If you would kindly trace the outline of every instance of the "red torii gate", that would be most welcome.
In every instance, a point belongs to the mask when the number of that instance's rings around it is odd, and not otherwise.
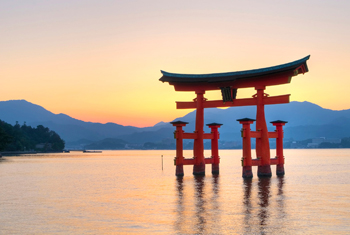
[[[252,177],[252,166],[258,166],[258,177],[271,176],[271,164],[278,166],[276,171],[278,175],[284,175],[283,136],[283,132],[282,127],[286,122],[279,120],[271,123],[276,127],[276,132],[268,132],[265,117],[264,105],[289,103],[289,95],[274,96],[270,96],[264,93],[266,86],[270,86],[290,83],[292,77],[309,71],[306,62],[310,56],[308,56],[293,62],[266,68],[234,72],[207,74],[179,74],[160,71],[163,75],[159,80],[173,85],[176,91],[194,91],[197,97],[192,102],[177,102],[177,109],[196,109],[196,124],[194,133],[184,133],[182,129],[187,123],[179,121],[171,123],[176,126],[175,137],[177,140],[175,165],[176,163],[176,176],[183,176],[183,165],[194,165],[193,170],[194,175],[205,175],[205,164],[212,164],[212,174],[219,174],[219,169],[218,140],[219,136],[218,129],[221,124],[216,123],[208,124],[212,131],[211,133],[207,134],[203,132],[204,122],[204,108],[242,106],[257,105],[256,124],[256,132],[250,131],[250,125],[256,120],[247,118],[237,120],[243,125],[242,134],[243,140],[242,175],[245,179]],[[183,151],[182,144],[183,139],[194,139],[194,158],[190,159],[184,159],[182,152]],[[252,98],[236,99],[237,89],[253,87],[257,92]],[[205,90],[221,90],[223,99],[210,101],[204,98]],[[204,158],[203,139],[212,139],[212,158]],[[269,138],[277,138],[277,155],[275,159],[270,158]],[[250,138],[256,138],[256,153],[257,159],[251,159],[251,153]]]

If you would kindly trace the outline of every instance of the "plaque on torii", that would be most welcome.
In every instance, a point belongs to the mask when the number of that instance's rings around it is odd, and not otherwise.
[[[268,132],[265,117],[264,105],[289,103],[289,95],[270,96],[264,92],[267,86],[272,86],[290,83],[292,77],[308,72],[308,68],[306,62],[311,56],[307,56],[299,60],[284,64],[265,68],[242,71],[206,74],[184,74],[172,73],[161,71],[163,75],[159,80],[173,85],[176,91],[180,91],[195,92],[196,97],[193,101],[187,102],[176,102],[178,109],[196,109],[196,121],[194,133],[184,133],[182,129],[187,123],[183,122],[173,122],[172,125],[176,126],[175,137],[177,141],[175,163],[177,176],[183,176],[183,165],[193,165],[193,175],[205,175],[205,164],[212,164],[212,174],[219,174],[219,165],[218,146],[217,142],[219,137],[218,130],[221,124],[211,125],[212,133],[204,133],[204,108],[246,106],[257,105],[256,124],[256,132],[251,132],[249,126],[256,120],[252,119],[239,119],[238,121],[243,125],[242,134],[243,141],[242,174],[243,178],[249,178],[253,176],[251,166],[258,166],[258,177],[271,177],[271,169],[270,165],[277,165],[276,175],[284,175],[283,136],[282,126],[287,122],[279,120],[271,123],[276,127],[276,132]],[[182,139],[194,139],[193,158],[185,159],[182,153]],[[236,99],[237,88],[254,88],[257,93],[251,98],[246,98]],[[212,154],[211,158],[204,158],[203,139],[212,139]],[[221,90],[222,96],[222,100],[208,100],[204,97],[205,91]],[[270,158],[270,153],[269,138],[276,138],[277,143],[276,152],[276,158]],[[251,159],[250,138],[256,138],[256,159]]]

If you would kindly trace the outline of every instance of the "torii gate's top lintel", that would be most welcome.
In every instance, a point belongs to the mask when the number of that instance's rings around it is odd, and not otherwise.
[[[176,91],[213,90],[221,89],[219,88],[221,87],[241,88],[276,85],[290,83],[292,77],[302,73],[308,72],[308,68],[306,62],[310,57],[310,55],[300,59],[289,63],[265,68],[241,71],[209,74],[180,74],[161,71],[163,75],[159,80],[163,82],[169,82],[170,85],[174,85]]]

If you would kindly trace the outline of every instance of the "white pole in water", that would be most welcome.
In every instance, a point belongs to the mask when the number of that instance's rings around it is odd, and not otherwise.
[[[162,163],[162,172],[163,170],[163,155],[161,155]]]

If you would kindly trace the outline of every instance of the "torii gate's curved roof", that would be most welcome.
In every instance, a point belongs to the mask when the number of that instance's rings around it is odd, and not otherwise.
[[[231,82],[239,79],[240,80],[248,78],[255,78],[278,74],[293,71],[295,76],[296,74],[308,72],[308,68],[306,62],[310,57],[310,55],[301,59],[288,63],[280,65],[265,68],[249,70],[241,71],[220,73],[204,74],[183,74],[171,73],[160,70],[163,75],[159,80],[163,82],[176,83],[214,83]]]

